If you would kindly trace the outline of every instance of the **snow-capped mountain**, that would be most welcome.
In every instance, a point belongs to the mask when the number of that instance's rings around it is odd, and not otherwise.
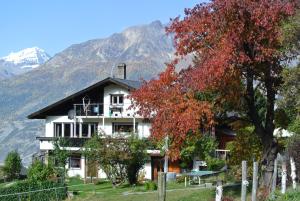
[[[0,58],[0,79],[6,79],[29,71],[43,64],[50,59],[50,56],[42,49],[37,47],[33,47],[31,48],[27,48],[17,52],[13,52],[8,55],[4,57]]]

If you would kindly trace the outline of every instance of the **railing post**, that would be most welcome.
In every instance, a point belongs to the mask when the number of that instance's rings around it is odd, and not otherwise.
[[[222,201],[223,192],[222,181],[217,181],[216,192],[216,194],[215,201]]]
[[[282,174],[281,183],[281,193],[284,194],[285,194],[286,190],[286,186],[287,174],[287,169],[286,158],[283,154],[282,159],[282,169],[281,176]]]
[[[295,162],[293,158],[293,157],[290,158],[291,168],[291,174],[293,187],[294,191],[296,188],[296,167]]]
[[[274,170],[272,179],[271,194],[271,198],[274,199],[274,196],[276,195],[274,195],[276,187],[277,175],[277,174],[278,158],[279,157],[277,157],[274,162]]]
[[[158,175],[158,201],[165,201],[166,199],[166,173],[162,172],[159,172]]]
[[[246,201],[247,185],[248,185],[247,176],[247,161],[242,161],[242,185],[241,192],[242,190],[241,195],[241,201]]]
[[[253,174],[252,189],[252,201],[256,201],[256,197],[258,184],[258,162],[254,161],[253,164]]]

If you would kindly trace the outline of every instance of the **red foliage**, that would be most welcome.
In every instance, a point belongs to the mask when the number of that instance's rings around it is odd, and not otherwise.
[[[166,70],[166,71],[160,74],[158,79],[152,80],[144,85],[138,90],[133,92],[131,95],[135,102],[135,106],[139,108],[139,114],[149,118],[153,117],[151,133],[153,138],[157,140],[162,140],[168,135],[171,143],[169,149],[171,150],[170,155],[173,159],[178,158],[180,147],[186,138],[188,132],[196,132],[205,119],[205,125],[208,126],[212,124],[212,114],[209,102],[196,100],[193,92],[182,85],[178,80],[178,75],[175,71],[173,66],[169,65]]]
[[[257,67],[263,62],[277,62],[278,58],[282,56],[279,50],[281,46],[282,35],[280,26],[283,19],[293,14],[295,9],[295,4],[293,0],[216,0],[208,4],[200,4],[192,9],[186,9],[184,21],[179,18],[175,18],[167,32],[175,32],[175,43],[178,55],[183,56],[192,53],[196,53],[199,60],[187,74],[189,78],[188,82],[194,89],[201,90],[211,87],[218,88],[231,83],[241,77],[246,66],[251,66],[255,73],[259,75],[263,69]]]
[[[198,5],[191,9],[185,9],[185,16],[183,20],[178,17],[172,20],[172,24],[167,28],[168,32],[175,33],[175,45],[177,50],[176,54],[180,57],[193,54],[197,57],[193,66],[179,73],[175,72],[173,65],[169,65],[165,72],[161,73],[158,79],[145,82],[143,87],[133,93],[132,98],[136,101],[136,105],[140,110],[140,114],[148,116],[153,115],[152,130],[152,136],[159,140],[169,135],[172,141],[171,152],[174,158],[178,157],[181,144],[185,139],[188,131],[196,132],[199,127],[204,125],[208,126],[213,123],[212,105],[204,101],[199,101],[194,98],[195,92],[200,91],[217,90],[221,92],[224,100],[238,100],[245,94],[241,88],[241,84],[250,70],[256,80],[260,81],[265,78],[267,68],[271,69],[268,75],[275,79],[282,69],[278,62],[286,56],[283,52],[279,50],[282,44],[281,22],[295,13],[296,0],[215,0],[210,3]]]

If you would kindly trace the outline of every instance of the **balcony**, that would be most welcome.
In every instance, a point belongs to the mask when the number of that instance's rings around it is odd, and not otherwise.
[[[86,142],[91,138],[60,138],[63,139],[62,144],[61,146],[66,147],[83,147],[85,143]],[[44,141],[51,142],[51,143],[59,139],[56,137],[38,137],[36,138],[42,142]]]
[[[103,103],[93,103],[89,104],[74,104],[74,108],[76,116],[103,116]]]

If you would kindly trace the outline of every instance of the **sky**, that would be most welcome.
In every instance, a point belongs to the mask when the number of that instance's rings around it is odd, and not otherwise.
[[[43,49],[52,56],[71,45],[93,39],[106,37],[116,32],[120,32],[126,28],[131,26],[151,23],[152,21],[159,20],[163,23],[168,23],[170,19],[180,15],[183,16],[184,12],[184,8],[191,8],[202,0],[1,0],[0,3],[0,57],[8,55],[11,52],[15,52],[25,48],[38,46]]]

